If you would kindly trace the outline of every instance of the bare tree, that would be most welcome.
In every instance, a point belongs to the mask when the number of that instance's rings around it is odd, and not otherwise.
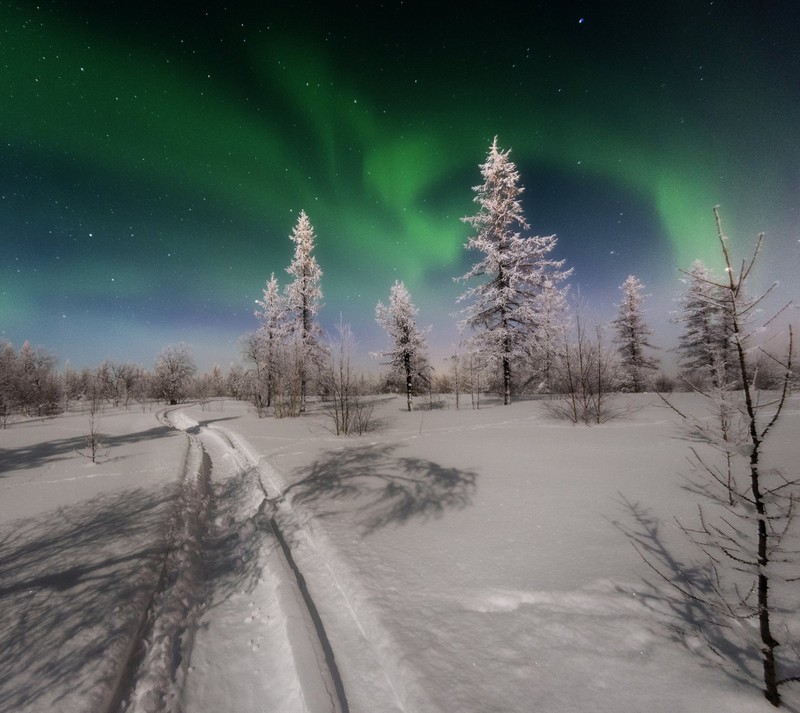
[[[476,410],[480,409],[481,399],[481,395],[487,392],[489,386],[490,362],[485,354],[478,350],[472,349],[465,355],[466,363],[466,372],[467,384],[470,391],[471,407]]]
[[[372,414],[374,405],[365,398],[362,381],[354,372],[351,366],[351,359],[355,349],[355,343],[351,328],[340,320],[337,326],[337,338],[329,351],[328,364],[322,373],[323,386],[328,398],[323,407],[333,423],[333,431],[338,435],[362,434],[370,430],[373,425]]]
[[[25,414],[41,416],[56,414],[61,396],[60,383],[55,371],[56,357],[40,347],[33,347],[26,341],[20,348],[16,358],[13,382],[13,399],[16,404]]]
[[[800,479],[787,478],[779,469],[763,467],[767,438],[782,414],[789,392],[792,368],[792,330],[789,326],[785,357],[770,356],[754,342],[756,309],[775,285],[755,299],[747,297],[744,287],[759,257],[764,235],[759,236],[750,259],[737,268],[731,258],[718,207],[714,207],[717,235],[727,277],[717,282],[705,277],[715,296],[709,308],[722,311],[721,322],[727,325],[726,341],[730,343],[733,358],[727,368],[734,373],[739,389],[725,389],[719,377],[709,390],[698,389],[709,401],[718,419],[695,419],[667,402],[699,434],[722,454],[722,467],[697,448],[692,449],[697,486],[711,500],[706,507],[699,505],[699,523],[695,526],[681,525],[684,532],[699,548],[707,560],[707,575],[698,581],[684,572],[677,582],[662,573],[655,563],[650,563],[686,596],[702,602],[722,625],[731,619],[742,622],[758,621],[755,641],[747,638],[750,626],[738,627],[747,642],[760,649],[765,697],[776,707],[780,704],[779,686],[799,676],[779,676],[775,619],[784,608],[773,601],[773,584],[781,580],[796,581],[800,578],[797,554],[788,543]],[[755,351],[770,359],[783,376],[777,389],[765,399],[754,389],[750,353]],[[723,373],[718,364],[713,368],[718,376]]]
[[[225,388],[227,393],[234,399],[239,400],[246,398],[247,390],[247,375],[243,367],[239,364],[232,364],[229,368],[228,372],[225,377]]]
[[[450,365],[450,385],[455,397],[455,403],[456,409],[460,408],[460,395],[465,386],[465,379],[464,370],[465,372],[464,357],[459,346],[459,350],[448,358]]]
[[[252,389],[252,400],[257,414],[260,419],[266,414],[266,410],[271,404],[274,387],[275,375],[275,358],[277,347],[273,345],[271,358],[271,362],[268,367],[265,356],[265,346],[261,330],[244,335],[241,341],[241,352],[246,361],[252,365],[252,378],[250,382]],[[269,377],[264,376],[269,368]]]
[[[156,360],[154,378],[154,387],[159,397],[171,405],[177,404],[186,398],[191,381],[197,369],[188,348],[185,344],[168,347],[157,356]]]
[[[6,342],[0,342],[0,428],[5,429],[12,411],[14,402],[14,393],[16,374],[16,353],[12,345]]]
[[[93,464],[97,462],[98,455],[102,446],[102,436],[99,430],[99,423],[106,391],[107,385],[104,381],[103,371],[99,369],[90,375],[86,390],[84,395],[89,417],[88,426],[88,432],[85,438],[85,450],[77,450],[78,454],[89,457]]]
[[[617,363],[613,352],[604,341],[602,328],[595,326],[593,335],[587,328],[581,310],[576,308],[572,333],[565,329],[563,333],[563,346],[560,351],[561,357],[557,363],[553,399],[548,403],[551,412],[574,423],[599,424],[618,416],[621,412],[613,407],[613,401]]]
[[[305,357],[308,353],[304,348],[302,342],[297,335],[293,335],[286,343],[278,346],[275,353],[272,404],[274,416],[280,418],[301,416],[305,408],[304,387],[307,383],[310,373],[310,363]],[[315,357],[313,364],[316,372],[320,371],[320,365]]]

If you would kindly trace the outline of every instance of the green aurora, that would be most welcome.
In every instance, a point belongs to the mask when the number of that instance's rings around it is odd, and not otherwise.
[[[604,309],[627,274],[635,271],[664,302],[678,287],[676,269],[698,258],[715,261],[712,205],[722,204],[727,228],[739,246],[763,229],[775,237],[773,266],[798,265],[800,174],[798,58],[780,54],[794,38],[781,11],[798,17],[788,1],[767,18],[734,11],[690,11],[688,3],[644,13],[563,9],[495,23],[398,9],[328,16],[319,7],[316,21],[303,28],[301,11],[254,11],[245,4],[225,11],[201,5],[157,17],[156,5],[125,7],[115,22],[87,10],[57,11],[46,5],[0,6],[1,243],[0,336],[17,344],[28,338],[80,363],[93,364],[110,357],[148,362],[163,345],[185,339],[207,360],[226,362],[236,358],[236,336],[256,326],[251,309],[271,271],[282,277],[290,256],[289,234],[300,209],[308,211],[318,236],[328,326],[342,316],[371,341],[374,303],[385,298],[394,279],[404,279],[423,314],[452,344],[458,286],[451,282],[471,260],[462,247],[469,233],[459,218],[472,212],[472,187],[492,136],[511,149],[526,187],[525,208],[534,233],[558,233],[560,254],[576,267],[575,287]]]

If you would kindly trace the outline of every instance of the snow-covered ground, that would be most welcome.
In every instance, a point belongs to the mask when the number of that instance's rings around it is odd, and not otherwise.
[[[322,413],[289,420],[258,419],[245,404],[228,401],[182,408],[169,417],[187,436],[166,429],[151,413],[105,415],[100,429],[112,434],[105,460],[96,466],[73,452],[84,426],[79,415],[2,431],[2,534],[0,710],[95,710],[125,658],[123,627],[163,558],[159,545],[180,478],[204,472],[197,449],[202,447],[213,494],[199,512],[203,550],[190,556],[186,601],[173,660],[160,664],[152,654],[163,634],[148,633],[148,655],[141,659],[129,710],[156,710],[148,684],[166,666],[170,710],[198,711],[449,711],[764,711],[769,706],[760,691],[758,659],[724,640],[726,658],[715,655],[695,629],[699,611],[676,597],[639,556],[629,541],[634,535],[678,562],[694,554],[672,517],[693,520],[696,498],[685,486],[690,442],[674,414],[652,396],[627,396],[632,409],[625,417],[591,428],[553,420],[540,400],[455,410],[450,402],[408,414],[399,398],[378,399],[375,430],[362,437],[335,438]],[[795,469],[799,454],[800,406],[795,399],[768,443],[772,464]],[[789,625],[800,630],[796,584],[773,591]],[[800,688],[795,683],[782,688],[788,710],[800,710]],[[679,394],[681,408],[698,408],[695,397]]]
[[[187,450],[186,436],[157,421],[154,412],[107,410],[97,420],[103,443],[96,465],[83,455],[90,416],[75,412],[50,420],[15,423],[0,434],[0,711],[53,711],[83,713],[108,709],[124,675],[121,665],[128,657],[160,576],[169,526]]]

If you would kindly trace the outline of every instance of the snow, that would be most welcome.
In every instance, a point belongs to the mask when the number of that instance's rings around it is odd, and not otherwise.
[[[98,421],[104,444],[97,465],[75,451],[84,449],[89,414],[74,413],[51,420],[15,424],[0,434],[0,711],[103,711],[112,701],[135,635],[148,608],[163,562],[167,526],[172,512],[186,449],[185,437],[157,421],[153,413],[108,411]]]
[[[641,559],[629,540],[634,535],[683,563],[695,554],[672,517],[692,521],[696,498],[685,486],[689,442],[675,416],[652,395],[628,395],[626,415],[597,427],[577,426],[552,419],[541,400],[457,410],[444,397],[437,408],[407,412],[400,397],[376,399],[376,429],[361,437],[334,437],[324,414],[313,412],[299,419],[258,418],[246,404],[227,401],[172,410],[172,431],[148,413],[107,412],[100,421],[108,449],[96,466],[74,452],[86,430],[81,414],[14,426],[2,433],[2,564],[0,710],[104,710],[164,558],[164,539],[180,543],[171,506],[204,469],[196,463],[201,448],[210,465],[210,498],[196,492],[202,543],[173,645],[180,654],[169,662],[147,664],[157,643],[168,639],[150,626],[135,681],[139,688],[155,671],[169,675],[161,700],[183,711],[343,711],[336,692],[340,675],[350,712],[525,711],[763,711],[768,706],[760,690],[758,660],[736,649],[736,639],[713,642],[730,655],[717,657],[697,629],[698,611],[682,600]],[[800,403],[795,399],[766,446],[773,465],[795,464]],[[796,593],[776,585],[773,596],[789,608],[786,621],[797,632]],[[335,659],[332,666],[306,598],[312,599]],[[790,710],[800,705],[799,688],[781,689]],[[681,409],[700,409],[695,396],[676,395]],[[275,532],[283,538],[303,584],[288,562]],[[150,617],[163,624],[154,606]]]

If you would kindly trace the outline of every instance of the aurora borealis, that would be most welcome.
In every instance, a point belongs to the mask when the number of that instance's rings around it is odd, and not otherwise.
[[[458,219],[473,212],[472,187],[493,136],[511,150],[526,189],[523,208],[534,233],[559,235],[558,255],[574,268],[573,288],[602,314],[619,299],[618,285],[633,272],[648,286],[653,325],[659,329],[679,287],[677,270],[699,257],[715,264],[712,206],[719,203],[735,248],[766,230],[764,270],[783,283],[786,297],[798,297],[800,241],[800,13],[792,2],[674,2],[645,7],[640,3],[491,3],[471,11],[405,2],[363,4],[207,2],[168,4],[144,0],[134,3],[0,3],[0,337],[19,346],[26,338],[83,367],[111,358],[148,364],[167,343],[187,342],[202,367],[236,360],[238,337],[257,326],[253,305],[273,270],[283,283],[291,254],[290,231],[305,208],[318,236],[317,256],[324,273],[323,327],[349,321],[365,352],[378,347],[381,333],[374,321],[374,303],[386,300],[395,278],[404,280],[441,355],[456,341],[455,298],[464,288],[451,282],[473,261],[463,248],[469,229]]]

